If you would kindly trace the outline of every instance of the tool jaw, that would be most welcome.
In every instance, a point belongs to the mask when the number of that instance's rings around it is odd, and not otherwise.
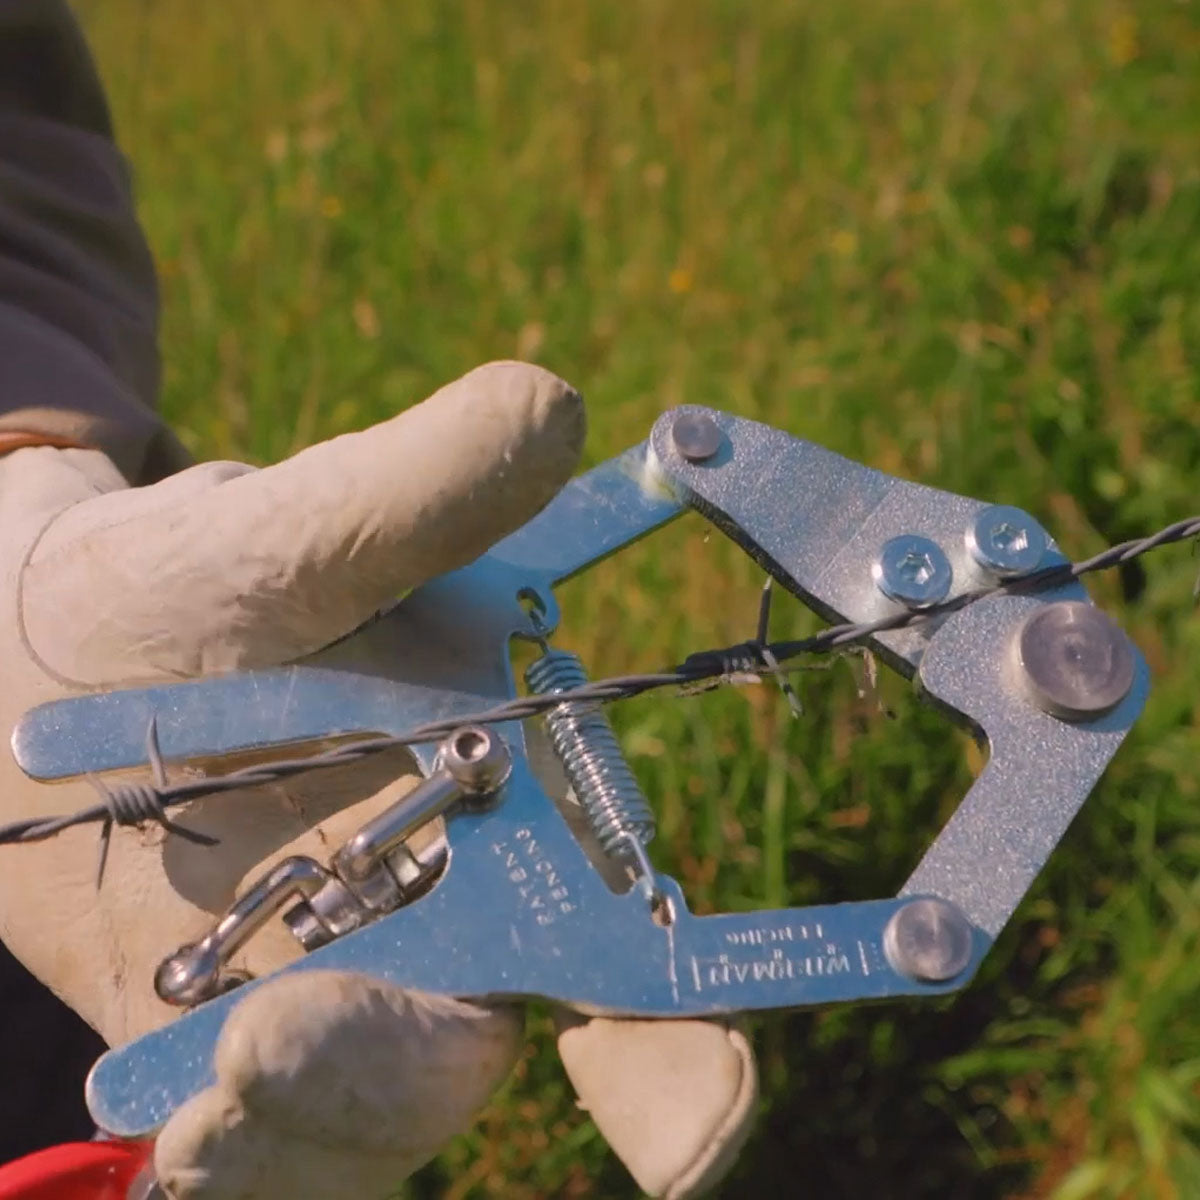
[[[1057,662],[1052,639],[1030,646],[1029,623],[1058,617],[1075,605],[1090,605],[1083,585],[1076,581],[1028,594],[994,593],[910,627],[876,634],[869,642],[896,670],[916,678],[924,694],[979,733],[989,748],[989,762],[901,890],[902,895],[931,894],[953,903],[975,927],[993,939],[999,934],[1144,707],[1150,681],[1143,657],[1107,619],[1060,632],[1061,658]],[[907,606],[880,586],[880,552],[901,538],[924,543],[949,566],[949,579],[937,602],[970,595],[1020,574],[1066,562],[1051,539],[1029,515],[888,476],[778,430],[728,414],[690,407],[666,414],[656,423],[649,442],[660,470],[682,502],[704,514],[751,555],[773,578],[833,622],[871,622]],[[672,431],[681,420],[693,428],[700,419],[713,425],[712,454],[699,461],[679,452]],[[1095,707],[1073,712],[1030,682],[1048,671],[1073,704]],[[914,573],[938,568],[914,555]],[[1007,548],[1009,557],[997,568],[997,557]]]

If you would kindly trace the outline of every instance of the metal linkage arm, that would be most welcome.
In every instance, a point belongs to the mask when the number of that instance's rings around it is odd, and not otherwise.
[[[885,658],[987,738],[990,761],[901,891],[936,895],[956,905],[977,928],[994,938],[1012,914],[1145,705],[1149,675],[1143,659],[1121,631],[1089,603],[1081,583],[1075,582],[1028,594],[994,594],[913,627],[876,635],[872,642]],[[1037,522],[1021,510],[988,504],[887,476],[773,428],[726,414],[691,407],[665,415],[654,427],[650,447],[681,500],[709,517],[787,588],[829,619],[867,623],[900,608],[923,608],[1065,561]]]

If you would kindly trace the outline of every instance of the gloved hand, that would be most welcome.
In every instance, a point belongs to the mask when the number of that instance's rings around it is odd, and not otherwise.
[[[291,661],[336,640],[409,587],[469,561],[546,504],[574,469],[583,435],[582,401],[566,384],[541,369],[506,362],[478,369],[392,421],[319,445],[265,471],[230,463],[208,463],[134,490],[99,451],[28,447],[0,459],[0,715],[8,729],[35,704],[92,689],[139,685]],[[168,1195],[184,1198],[383,1197],[466,1125],[509,1069],[521,1038],[519,1012],[410,993],[352,974],[311,972],[269,982],[236,1008],[217,1052],[218,1083],[177,1112],[159,1137],[155,1162]],[[129,1040],[176,1015],[155,997],[151,976],[164,953],[200,935],[265,864],[295,852],[321,856],[397,797],[397,778],[412,770],[400,752],[250,792],[208,797],[172,814],[182,825],[221,838],[218,848],[201,847],[154,827],[114,830],[103,888],[96,892],[96,828],[75,828],[46,843],[0,849],[0,934],[15,954],[114,1044]],[[716,1023],[572,1022],[559,1047],[582,1101],[649,1193],[679,1197],[692,1194],[721,1172],[740,1145],[755,1096],[754,1064],[744,1039]],[[0,755],[0,820],[72,811],[95,799],[87,784],[36,785]],[[265,975],[300,953],[286,930],[270,928],[252,939],[235,965]]]

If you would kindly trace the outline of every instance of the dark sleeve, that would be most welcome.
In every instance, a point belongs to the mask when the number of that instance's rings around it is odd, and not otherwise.
[[[91,57],[66,4],[55,0],[0,0],[0,432],[21,431],[62,438],[105,451],[132,482],[150,482],[186,465],[188,457],[154,411],[158,383],[157,292],[152,259],[136,219],[127,167],[114,143],[107,106]]]
[[[99,1036],[50,991],[42,986],[4,947],[0,945],[0,1085],[0,1164],[58,1143],[91,1139],[95,1128],[85,1105],[85,1080],[90,1067],[106,1048]]]

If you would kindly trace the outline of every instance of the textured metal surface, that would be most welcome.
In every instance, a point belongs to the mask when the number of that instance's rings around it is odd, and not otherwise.
[[[984,733],[991,753],[987,764],[906,883],[903,891],[937,894],[957,904],[975,924],[995,936],[1005,924],[1086,799],[1144,706],[1149,684],[1147,665],[1135,651],[1135,680],[1125,700],[1108,713],[1092,721],[1067,723],[1033,705],[1014,676],[1012,646],[1022,622],[1035,610],[1067,597],[1078,599],[1083,589],[1073,585],[1037,596],[993,596],[950,617],[922,661],[921,680],[928,693],[969,718]]]
[[[1125,698],[1108,712],[1090,721],[1064,722],[1034,705],[1015,665],[1014,641],[1028,616],[1064,601],[1088,602],[1082,585],[1074,582],[1030,595],[996,594],[915,627],[877,635],[872,642],[898,670],[918,674],[923,691],[966,721],[988,742],[988,763],[901,891],[936,895],[956,905],[976,928],[996,937],[1089,794],[1144,705],[1148,689],[1147,665],[1132,646],[1133,679]],[[652,432],[651,447],[681,499],[699,509],[740,544],[778,580],[832,620],[870,621],[890,603],[870,581],[877,547],[891,537],[915,532],[948,549],[952,570],[951,596],[981,586],[981,568],[968,551],[966,533],[987,504],[889,477],[766,426],[715,412],[730,452],[706,464],[689,464],[672,450],[669,418],[661,418]],[[1064,561],[1051,542],[1041,564]]]
[[[724,413],[689,408],[681,411],[707,411],[724,434],[725,448],[709,462],[690,464],[675,451],[669,434],[675,413],[666,414],[655,423],[650,442],[655,459],[682,502],[702,512],[786,587],[829,620],[867,621],[904,608],[878,591],[871,574],[879,549],[891,538],[909,534],[927,538],[944,548],[951,566],[953,595],[982,580],[982,572],[966,550],[965,531],[983,503],[888,476],[776,429]],[[878,646],[896,667],[911,675],[942,617],[920,626],[878,636]]]

